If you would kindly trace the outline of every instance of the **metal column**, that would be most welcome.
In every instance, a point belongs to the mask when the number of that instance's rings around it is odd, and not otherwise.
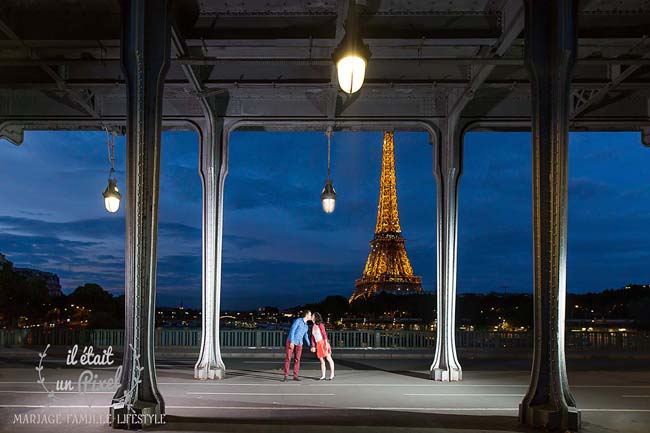
[[[458,124],[458,117],[453,115],[440,124],[440,134],[434,145],[434,171],[437,187],[437,324],[436,350],[434,360],[430,370],[432,379],[439,381],[458,381],[462,379],[462,370],[456,353],[455,334],[456,289],[457,269],[457,229],[458,207],[458,186],[462,170],[462,139]]]
[[[529,426],[560,431],[580,429],[580,415],[569,389],[565,361],[564,335],[566,283],[568,136],[569,98],[571,75],[576,53],[576,34],[577,0],[553,0],[541,1],[525,0],[526,26],[526,64],[530,72],[532,87],[533,230],[534,244],[534,353],[530,387],[519,408],[520,421]]]
[[[119,388],[113,398],[110,412],[112,426],[118,428],[138,428],[155,422],[153,416],[164,414],[164,402],[157,388],[154,353],[155,298],[158,203],[163,89],[170,56],[170,20],[169,2],[165,0],[133,0],[122,2],[122,16],[123,20],[121,46],[122,67],[127,81],[126,178],[126,228],[125,281],[126,315],[123,369]]]
[[[224,129],[223,117],[218,114],[223,112],[227,103],[227,98],[217,99],[211,96],[203,101],[206,114],[206,122],[201,132],[200,153],[200,172],[203,188],[203,227],[202,292],[202,338],[200,355],[194,369],[194,377],[198,379],[223,379],[226,370],[221,356],[219,333],[222,255],[224,185],[228,168],[228,154],[227,133]]]

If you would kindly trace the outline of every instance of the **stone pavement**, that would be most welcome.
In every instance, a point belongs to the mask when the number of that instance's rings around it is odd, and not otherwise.
[[[152,427],[151,431],[170,432],[371,432],[529,432],[517,424],[517,407],[527,387],[528,373],[525,369],[495,370],[488,362],[482,371],[479,364],[464,373],[464,381],[457,383],[438,383],[428,380],[427,363],[420,359],[339,359],[335,381],[317,382],[319,364],[308,354],[303,361],[303,381],[282,383],[281,359],[227,358],[228,376],[222,381],[197,381],[193,379],[192,363],[188,360],[160,360],[157,366],[159,386],[166,403],[165,424]],[[44,432],[110,432],[110,428],[104,424],[113,391],[77,392],[56,392],[52,399],[38,382],[34,362],[4,358],[0,354],[0,431],[19,433]],[[571,388],[583,415],[584,432],[603,432],[647,433],[650,429],[650,373],[640,365],[634,364],[629,369],[591,371],[584,367],[570,373]],[[54,390],[54,381],[69,378],[76,382],[82,369],[66,367],[52,359],[43,363],[46,389]],[[91,368],[102,379],[113,377],[116,368]],[[25,423],[31,419],[42,423]]]

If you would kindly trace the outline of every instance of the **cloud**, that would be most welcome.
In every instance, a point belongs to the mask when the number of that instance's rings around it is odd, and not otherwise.
[[[574,178],[569,180],[568,190],[569,188],[569,200],[592,200],[602,195],[607,195],[614,190],[606,183],[585,178]]]
[[[273,305],[284,307],[319,300],[331,294],[351,295],[354,285],[354,280],[360,276],[362,269],[351,266],[332,266],[320,263],[306,263],[278,260],[243,259],[238,261],[232,260],[225,261],[222,266],[222,289],[221,294],[222,310],[251,308],[251,297],[255,300],[255,305]],[[201,292],[201,255],[175,255],[162,258],[158,263],[158,301],[165,300],[176,306],[182,300],[185,306],[200,306]]]
[[[69,290],[79,285],[89,282],[96,282],[112,290],[122,290],[124,279],[124,248],[125,230],[123,218],[102,218],[60,222],[53,222],[30,218],[19,218],[0,215],[0,250],[7,255],[17,266],[26,267],[30,266],[57,273],[60,277],[63,286]],[[182,224],[161,222],[159,226],[159,257],[165,258],[165,250],[181,251],[185,249],[201,252],[201,229]],[[169,282],[170,275],[166,273],[164,282]],[[243,239],[237,237],[236,242],[242,243]],[[178,278],[186,278],[180,272]]]
[[[0,229],[6,232],[13,232],[43,235],[70,236],[93,238],[104,238],[118,236],[123,236],[124,228],[124,218],[103,218],[80,220],[65,222],[54,222],[31,218],[20,218],[8,216],[0,216]]]
[[[225,246],[224,248],[243,249],[247,249],[267,245],[268,241],[262,239],[258,239],[250,237],[241,236],[233,235],[223,235],[223,242]]]
[[[62,286],[69,290],[88,282],[99,282],[108,289],[117,290],[123,288],[123,274],[124,264],[122,258],[115,256],[100,256],[97,252],[103,250],[103,243],[98,241],[87,241],[69,240],[51,236],[27,235],[19,235],[0,232],[0,247],[16,267],[30,267],[56,273],[60,278]]]
[[[339,294],[345,296],[350,296],[354,287],[354,280],[360,276],[362,269],[353,265],[343,266],[333,266],[320,263],[305,263],[277,260],[243,260],[224,262],[223,267],[223,277],[222,300],[224,308],[241,308],[250,303],[249,298],[253,296],[259,299],[260,304],[275,305],[282,307],[286,307],[303,303],[318,301],[331,294]]]
[[[177,202],[189,203],[200,206],[202,198],[202,188],[201,181],[197,167],[190,167],[174,164],[167,164],[160,170],[165,170],[161,175],[161,183],[160,194],[171,194],[170,203]]]
[[[18,235],[6,233],[0,233],[0,244],[5,252],[17,251],[21,255],[27,257],[33,257],[32,261],[43,261],[57,258],[63,262],[69,261],[71,256],[75,256],[89,248],[99,244],[96,242],[91,242],[73,241],[61,239],[54,237],[40,236]],[[52,254],[57,251],[56,257]]]
[[[311,202],[313,198],[313,192],[301,185],[295,185],[280,180],[246,177],[234,175],[226,184],[226,194],[227,206],[235,210],[258,208],[259,207],[278,207],[294,209],[299,206]]]
[[[250,308],[263,303],[285,305],[314,301],[331,292],[348,296],[362,271],[375,225],[381,157],[381,133],[336,133],[332,145],[332,177],[338,195],[336,213],[327,216],[322,212],[319,197],[326,175],[326,142],[321,132],[236,132],[231,139],[229,174],[225,186],[223,292],[225,308]],[[107,166],[104,136],[100,133],[29,132],[22,147],[0,146],[0,182],[13,187],[3,189],[4,216],[0,216],[0,250],[19,266],[30,266],[58,273],[67,290],[86,282],[97,282],[116,291],[122,290],[124,275],[124,207],[117,215],[107,216],[102,207],[101,193],[106,183]],[[650,245],[650,188],[644,186],[650,173],[650,153],[639,144],[638,134],[571,134],[569,181],[568,283],[570,290],[592,291],[633,282],[647,282]],[[460,181],[458,243],[458,291],[489,291],[507,285],[512,290],[530,290],[532,283],[532,183],[530,133],[470,133],[465,138],[464,171]],[[158,301],[163,305],[199,305],[201,301],[202,208],[196,133],[165,133],[163,137],[158,242]],[[426,289],[436,288],[436,187],[432,172],[432,150],[426,133],[396,135],[396,152],[398,201],[407,250],[415,272],[423,277]],[[119,182],[124,187],[124,141],[120,137],[116,151]]]

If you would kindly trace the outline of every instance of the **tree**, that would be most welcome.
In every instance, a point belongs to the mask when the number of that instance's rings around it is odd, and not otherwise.
[[[15,272],[10,262],[4,262],[0,271],[0,311],[10,327],[17,327],[21,316],[26,317],[29,323],[35,323],[42,320],[49,308],[50,304],[50,299],[46,283],[43,279],[37,278],[28,278]]]
[[[316,305],[317,310],[322,314],[326,316],[329,315],[333,317],[339,318],[343,316],[348,312],[349,308],[349,303],[346,297],[340,296],[329,296]]]
[[[100,285],[92,283],[88,283],[76,288],[73,293],[68,296],[67,300],[69,304],[79,305],[97,312],[114,312],[114,303],[113,296],[102,288]]]

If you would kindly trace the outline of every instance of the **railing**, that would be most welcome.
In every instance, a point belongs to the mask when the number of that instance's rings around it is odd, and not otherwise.
[[[23,329],[19,330],[0,330],[0,346],[44,346],[48,343],[52,345],[70,346],[76,344],[103,347],[109,346],[120,347],[124,345],[124,330],[120,329],[75,330],[57,329]],[[435,332],[425,331],[348,330],[343,331],[332,330],[327,334],[334,348],[377,349],[435,349]],[[567,332],[565,339],[567,349],[572,351],[603,350],[634,352],[650,352],[650,333],[644,332]],[[532,348],[532,334],[521,332],[456,331],[456,346],[460,349],[489,349],[493,350],[528,349]],[[287,333],[281,330],[228,330],[220,331],[220,343],[222,348],[281,348],[285,344]],[[201,328],[156,328],[155,333],[155,347],[199,348],[201,341]]]

